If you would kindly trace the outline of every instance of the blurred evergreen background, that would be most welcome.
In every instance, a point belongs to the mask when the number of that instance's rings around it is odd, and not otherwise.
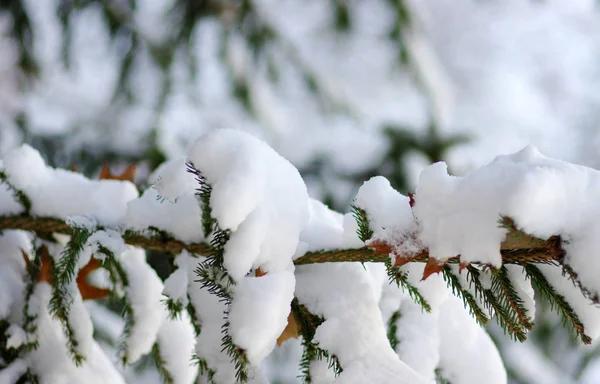
[[[38,148],[52,166],[72,168],[94,178],[106,162],[116,171],[134,163],[140,169],[136,182],[146,187],[146,178],[163,160],[185,155],[188,147],[205,131],[225,127],[248,131],[266,140],[302,172],[312,196],[341,211],[346,211],[359,185],[373,175],[384,175],[403,194],[414,189],[420,169],[433,162],[446,160],[454,173],[463,174],[492,160],[498,154],[514,152],[527,144],[535,144],[544,154],[593,167],[600,167],[600,10],[596,1],[574,0],[137,0],[0,0],[0,156],[24,142]],[[526,344],[513,343],[495,326],[489,331],[497,342],[513,383],[600,383],[600,361],[596,346],[584,347],[575,343],[549,308],[538,308],[537,327]],[[288,383],[295,373],[280,367],[271,371],[275,382]],[[151,255],[160,272],[160,255]]]

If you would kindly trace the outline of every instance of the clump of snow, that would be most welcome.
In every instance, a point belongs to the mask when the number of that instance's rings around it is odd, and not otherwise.
[[[31,213],[35,215],[57,217],[66,219],[71,216],[84,215],[90,216],[96,219],[100,225],[112,226],[119,224],[125,216],[127,202],[137,197],[138,193],[135,185],[127,181],[107,180],[90,180],[80,174],[60,169],[55,169],[46,165],[39,152],[26,144],[7,154],[3,159],[4,169],[11,183],[17,188],[23,190],[32,202]]]
[[[27,370],[27,362],[22,359],[16,359],[11,363],[0,371],[0,382],[5,383],[16,383],[19,379]]]
[[[115,256],[121,254],[127,250],[126,245],[120,233],[111,229],[102,230],[96,231],[88,238],[86,244],[88,247],[88,252],[94,255],[95,258],[101,261],[105,259],[106,255],[97,251],[101,245],[111,251]]]
[[[5,332],[7,338],[6,343],[6,349],[14,348],[18,348],[27,342],[27,333],[21,327],[16,324],[11,324]]]
[[[141,197],[130,201],[127,205],[127,212],[124,220],[124,224],[126,228],[139,231],[143,231],[152,226],[167,232],[176,238],[186,242],[200,242],[204,240],[202,230],[201,211],[196,198],[192,193],[180,197],[174,202],[164,200],[163,202],[156,189],[147,189]]]
[[[83,299],[74,281],[67,287],[72,298],[72,302],[69,307],[68,318],[68,322],[74,338],[76,342],[75,348],[76,352],[82,356],[87,357],[90,352],[94,342],[93,335],[93,325],[89,314],[83,302]]]
[[[244,349],[249,361],[256,366],[273,350],[277,338],[286,326],[294,290],[293,257],[299,243],[300,234],[309,219],[309,200],[305,185],[298,171],[264,142],[246,133],[233,130],[217,130],[205,135],[196,142],[188,154],[189,161],[200,171],[212,188],[210,199],[211,213],[221,228],[232,230],[224,249],[223,265],[233,280],[238,284],[233,290],[229,318],[230,326],[228,330],[235,344]],[[268,275],[260,277],[246,276],[252,268],[259,268]]]
[[[468,384],[488,383],[493,384],[505,384],[507,380],[507,374],[495,344],[485,331],[472,317],[464,307],[462,301],[451,295],[441,306],[438,320],[440,340],[440,357],[439,366],[442,376],[453,383]]]
[[[224,315],[223,314],[226,308],[216,295],[210,294],[206,288],[201,288],[201,283],[197,281],[197,277],[194,272],[195,266],[190,264],[188,280],[188,290],[191,303],[196,311],[196,315],[201,326],[201,330],[196,340],[196,353],[199,358],[206,361],[208,368],[215,372],[214,378],[215,382],[222,383],[235,383],[235,367],[231,360],[230,356],[223,352],[221,347],[222,329],[225,323]],[[206,259],[200,256],[198,260],[190,259],[190,262],[201,262]]]
[[[397,329],[396,334],[398,341],[396,348],[396,352],[401,360],[423,376],[430,380],[435,379],[435,369],[438,367],[440,355],[440,331],[438,325],[439,315],[439,311],[435,310],[430,313],[424,313],[421,307],[409,298],[402,301],[399,311],[400,317],[396,322]]]
[[[429,255],[443,261],[459,254],[463,262],[479,262],[499,267],[501,263],[500,243],[504,240],[507,230],[498,226],[500,215],[511,217],[526,233],[543,238],[561,234],[566,255],[565,261],[577,274],[583,285],[593,293],[600,293],[600,284],[595,273],[600,267],[600,263],[594,255],[596,250],[600,248],[597,219],[600,209],[597,197],[600,191],[600,172],[584,167],[545,157],[531,145],[514,154],[499,156],[490,164],[463,177],[448,176],[445,163],[436,163],[423,171],[416,191],[414,213],[422,229],[420,239],[429,249]]]
[[[230,238],[225,248],[224,265],[233,279],[238,281],[254,267],[260,267],[265,272],[284,271],[291,263],[291,259],[298,244],[299,234],[308,220],[308,197],[305,185],[298,171],[286,160],[280,156],[264,142],[244,132],[224,129],[210,132],[197,141],[188,154],[188,158],[203,175],[212,187],[210,203],[212,214],[222,229],[228,229],[232,231]]]
[[[343,224],[344,216],[341,214],[330,209],[318,200],[309,199],[309,220],[300,235],[300,242],[296,251],[296,257],[301,256],[309,251],[314,251],[326,249],[344,248],[345,244]]]
[[[372,240],[380,240],[392,245],[397,254],[406,256],[417,253],[423,248],[417,237],[418,226],[414,219],[410,205],[410,199],[393,189],[389,181],[381,176],[376,176],[365,182],[360,188],[354,201],[354,205],[364,210],[367,214],[370,227],[374,231]],[[351,213],[347,213],[344,220],[345,238],[350,239],[356,236],[357,225],[356,220]],[[353,244],[358,245],[354,239]]]
[[[160,350],[160,356],[164,362],[164,366],[171,375],[173,380],[172,384],[190,384],[194,383],[197,373],[197,367],[192,361],[192,354],[194,350],[195,340],[195,335],[194,330],[187,312],[183,312],[181,317],[176,319],[166,317],[159,331],[157,340]]]
[[[37,284],[30,302],[30,314],[37,314],[37,332],[39,347],[28,353],[24,358],[33,373],[38,376],[41,384],[86,382],[93,384],[109,383],[125,384],[121,375],[110,360],[101,349],[95,341],[91,340],[85,359],[81,366],[77,367],[67,353],[66,340],[60,322],[52,317],[48,311],[48,306],[52,289],[49,284],[43,282]],[[86,314],[85,308],[78,308]]]
[[[389,383],[397,382],[418,383],[426,383],[427,380],[401,361],[391,348],[386,333],[381,314],[378,308],[378,298],[373,290],[369,275],[359,263],[329,263],[329,264],[301,266],[297,268],[296,296],[301,304],[305,304],[312,313],[323,315],[326,320],[317,328],[315,339],[321,348],[325,348],[337,357],[344,370],[335,383],[362,383],[366,382]]]
[[[15,198],[12,191],[8,187],[5,183],[0,183],[0,210],[1,214],[6,215],[13,215],[21,213],[25,209]]]
[[[128,283],[124,288],[126,299],[133,311],[133,324],[125,341],[126,360],[130,363],[137,361],[142,355],[146,354],[151,350],[164,319],[164,308],[161,302],[163,286],[161,281],[154,270],[146,263],[146,255],[142,249],[130,248],[125,252],[116,257],[127,275]]]
[[[257,365],[272,351],[275,346],[276,340],[286,327],[288,315],[290,311],[290,303],[294,297],[295,280],[293,270],[293,269],[259,277],[246,277],[233,289],[234,299],[229,312],[230,334],[235,344],[246,350],[247,357],[252,364]]]
[[[195,260],[185,249],[180,254],[175,257],[174,264],[177,268],[164,282],[163,294],[175,301],[180,303],[185,307],[188,305],[188,298],[187,294],[188,290],[188,282],[190,259]]]
[[[71,228],[85,229],[89,231],[92,231],[96,229],[98,225],[97,221],[92,217],[85,215],[77,215],[68,217],[65,221]]]
[[[11,314],[13,304],[22,302],[24,293],[23,292],[25,285],[23,278],[25,274],[25,261],[22,254],[22,250],[28,253],[31,247],[30,237],[22,231],[11,231],[7,230],[2,232],[0,236],[0,319],[5,319]]]
[[[189,194],[193,194],[198,186],[194,175],[188,172],[186,166],[186,157],[179,157],[166,162],[157,169],[150,178],[154,188],[158,191],[159,196],[173,202],[183,195]]]

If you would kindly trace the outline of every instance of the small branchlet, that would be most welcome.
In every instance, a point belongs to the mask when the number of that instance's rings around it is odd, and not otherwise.
[[[65,247],[57,264],[52,268],[53,272],[53,277],[52,282],[53,290],[49,305],[50,312],[61,322],[67,341],[67,349],[69,354],[77,366],[81,365],[86,358],[77,351],[79,343],[75,336],[74,330],[69,318],[70,308],[74,300],[71,292],[73,280],[77,272],[77,264],[81,253],[87,241],[91,234],[89,230],[82,228],[75,228],[69,241]]]
[[[556,310],[561,316],[563,325],[572,329],[577,336],[579,336],[584,344],[590,344],[592,340],[585,332],[584,325],[566,299],[555,290],[540,270],[540,269],[533,265],[529,264],[523,266],[529,278],[531,278],[532,283],[541,296],[545,298],[549,302],[551,309]]]
[[[458,277],[454,273],[450,265],[446,264],[442,270],[442,275],[447,284],[451,289],[453,294],[462,300],[465,308],[468,308],[470,313],[481,326],[489,324],[489,318],[479,306],[475,297],[466,289],[462,285]]]
[[[209,184],[204,176],[194,165],[191,161],[186,162],[187,171],[195,176],[195,180],[198,182],[199,186],[196,190],[196,196],[200,203],[202,212],[201,215],[204,236],[207,238],[213,232],[216,222],[212,215],[210,204],[210,199],[212,191],[212,186]]]
[[[492,272],[492,283],[490,288],[486,288],[481,281],[481,271],[470,265],[467,268],[470,278],[470,282],[473,286],[478,296],[482,301],[485,308],[495,315],[497,321],[504,331],[517,340],[523,342],[527,337],[526,333],[528,331],[522,327],[518,320],[518,316],[512,310],[498,294],[501,289],[497,281]]]
[[[363,243],[367,241],[372,238],[374,232],[370,227],[370,223],[367,214],[365,210],[355,205],[351,205],[351,210],[352,214],[356,221],[357,225],[357,236]]]
[[[426,312],[431,312],[431,307],[427,301],[417,288],[408,281],[408,277],[406,273],[399,267],[393,267],[389,259],[385,264],[388,277],[390,284],[395,282],[397,286],[402,288],[406,292],[408,293],[412,300],[416,303],[421,306],[422,310]]]
[[[342,368],[336,356],[328,354],[329,352],[319,347],[317,343],[313,341],[317,327],[325,321],[323,317],[315,315],[309,312],[305,306],[299,303],[297,299],[294,299],[291,304],[292,313],[299,327],[302,338],[302,345],[304,349],[300,363],[300,368],[301,374],[299,377],[304,384],[312,384],[312,376],[310,370],[311,363],[315,361],[327,361],[329,369],[332,369],[336,377],[342,372]]]

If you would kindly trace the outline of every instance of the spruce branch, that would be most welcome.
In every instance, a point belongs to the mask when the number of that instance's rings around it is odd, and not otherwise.
[[[210,204],[210,199],[212,191],[212,186],[207,181],[203,174],[197,169],[191,161],[187,161],[186,164],[186,170],[195,176],[195,180],[198,182],[199,186],[196,190],[196,196],[200,203],[202,212],[201,215],[204,237],[207,238],[212,232],[216,222],[212,215]]]
[[[585,332],[584,325],[566,299],[555,290],[540,270],[540,269],[533,265],[527,263],[524,267],[529,278],[531,278],[532,283],[539,293],[549,302],[551,309],[556,310],[561,315],[562,321],[564,326],[569,326],[582,341],[585,344],[590,344],[592,340]]]
[[[551,239],[544,241],[530,236],[525,248],[519,248],[518,244],[509,232],[501,247],[502,260],[506,264],[544,263],[548,264],[556,262],[558,255],[550,249],[555,247],[555,240]],[[188,250],[190,254],[205,255],[212,253],[211,245],[206,243],[184,243],[165,233],[160,238],[147,236],[138,231],[124,230],[121,235],[126,244],[154,251],[161,251],[173,254],[179,253],[183,250]],[[389,252],[378,252],[366,247],[361,248],[341,249],[307,252],[293,262],[297,265],[332,262],[384,262],[389,259]],[[64,220],[56,218],[23,216],[0,216],[0,230],[21,230],[32,231],[39,235],[45,235],[53,233],[59,233],[69,235],[73,234],[73,229],[66,224]],[[413,262],[427,262],[429,253],[425,250],[421,257],[415,258]],[[448,263],[459,263],[458,257],[448,259]]]
[[[62,324],[63,331],[67,340],[67,352],[74,362],[76,366],[80,366],[86,358],[78,352],[79,341],[76,338],[74,329],[69,318],[70,310],[74,299],[71,292],[73,279],[75,275],[80,253],[91,233],[84,229],[79,230],[75,230],[71,238],[62,253],[59,261],[55,266],[51,256],[46,259],[51,265],[52,275],[51,283],[53,288],[49,306],[50,313]]]
[[[492,279],[493,289],[495,293],[499,298],[503,306],[508,306],[517,317],[519,323],[525,330],[530,331],[532,330],[534,325],[531,318],[528,315],[528,311],[524,306],[524,302],[514,287],[509,277],[506,267],[503,266],[499,269],[495,270],[492,274]]]
[[[418,289],[408,281],[408,277],[406,273],[399,267],[393,267],[391,263],[388,258],[385,264],[388,277],[390,283],[394,282],[397,286],[402,288],[402,290],[408,293],[412,300],[416,303],[421,306],[422,310],[426,312],[431,312],[431,307],[424,297],[422,295]]]
[[[129,279],[127,273],[110,249],[98,243],[98,252],[105,256],[102,262],[102,267],[106,269],[109,273],[110,278],[113,285],[112,293],[114,294],[118,287],[122,288],[126,292],[125,288],[129,286]],[[117,348],[124,365],[128,364],[127,345],[127,341],[135,324],[134,310],[127,294],[125,293],[121,299],[123,307],[121,316],[125,321],[122,338]]]
[[[175,300],[169,297],[168,298],[162,299],[161,300],[161,304],[162,302],[165,306],[169,314],[169,318],[172,320],[181,319],[181,315],[184,308],[183,302],[179,300]]]
[[[447,284],[451,289],[453,294],[462,300],[465,308],[468,308],[470,313],[481,326],[489,324],[489,318],[479,306],[474,296],[466,289],[462,285],[458,277],[454,273],[451,266],[445,265],[442,271],[442,275]]]
[[[317,327],[325,321],[323,317],[312,314],[304,305],[300,304],[295,297],[291,304],[291,311],[299,327],[302,338],[303,353],[300,363],[300,367],[301,375],[298,377],[306,384],[313,384],[312,377],[310,370],[310,366],[312,362],[317,360],[322,361],[327,361],[329,369],[332,369],[336,377],[342,372],[342,368],[336,356],[328,354],[329,352],[319,347],[317,343],[313,341]]]
[[[492,283],[490,288],[486,288],[481,281],[481,272],[474,267],[470,265],[467,268],[470,280],[478,296],[482,301],[485,307],[495,314],[496,321],[502,328],[502,329],[512,337],[522,342],[527,339],[526,331],[519,322],[517,315],[507,303],[504,297],[501,293],[502,289],[498,283],[498,279],[494,277],[494,273],[492,273]]]

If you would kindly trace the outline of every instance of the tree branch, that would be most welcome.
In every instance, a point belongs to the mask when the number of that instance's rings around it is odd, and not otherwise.
[[[549,263],[560,262],[564,256],[558,235],[545,240],[539,239],[520,232],[509,231],[506,239],[501,245],[502,260],[506,264]],[[308,252],[294,261],[295,265],[300,265],[329,262],[384,262],[389,259],[389,255],[393,250],[390,245],[379,243],[376,250],[366,247],[361,248]],[[210,245],[205,243],[192,243],[188,244],[178,240],[164,236],[156,237],[150,237],[126,230],[122,235],[124,240],[127,244],[143,248],[148,250],[178,253],[185,249],[193,254],[208,254],[211,250]],[[22,216],[0,216],[0,230],[22,230],[31,231],[43,236],[53,233],[59,233],[69,235],[74,232],[64,220],[58,218]],[[421,255],[411,261],[424,262],[428,260],[428,252],[424,251]],[[458,256],[449,259],[448,263],[459,263]]]

